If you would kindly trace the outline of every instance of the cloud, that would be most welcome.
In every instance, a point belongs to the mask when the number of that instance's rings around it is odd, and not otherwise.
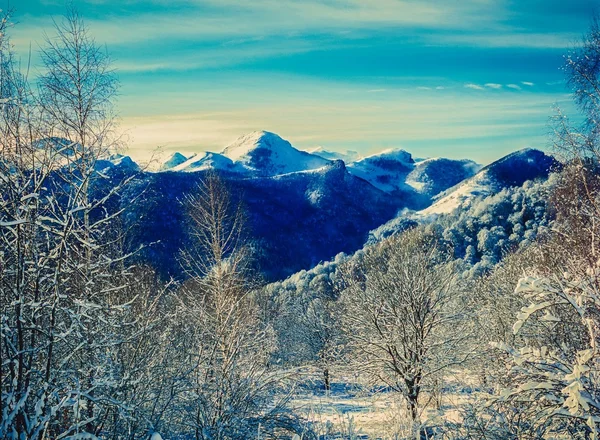
[[[238,46],[206,45],[201,47],[183,48],[164,53],[152,54],[136,59],[135,56],[117,58],[113,65],[120,72],[132,73],[170,71],[182,71],[198,69],[216,69],[285,55],[287,56],[310,52],[315,46],[310,42],[294,39],[277,39],[277,41],[272,41],[265,45],[248,42]]]
[[[442,33],[427,36],[431,43],[442,44],[448,46],[480,47],[489,48],[520,48],[543,49],[567,49],[571,47],[574,41],[579,37],[579,33],[575,32],[552,33],[548,32],[523,33],[510,27],[503,27],[499,31],[490,34],[486,33],[480,33],[476,28],[466,33]]]
[[[490,0],[464,0],[460,2],[442,2],[435,0],[337,0],[255,0],[251,1],[231,0],[163,0],[143,1],[89,0],[82,3],[82,14],[98,41],[112,45],[131,45],[143,42],[156,42],[160,44],[170,40],[235,42],[278,36],[297,36],[334,35],[345,38],[358,38],[364,32],[368,33],[402,29],[404,36],[432,44],[489,47],[567,47],[578,35],[579,31],[570,33],[534,29],[529,33],[522,32],[523,26],[510,26],[514,12],[507,3]],[[41,41],[42,29],[50,29],[52,23],[48,14],[38,15],[29,14],[14,31],[15,41],[25,47],[32,40]],[[44,10],[56,15],[64,11],[64,3],[57,1]],[[98,4],[107,9],[118,2],[118,13],[97,15]]]
[[[521,81],[521,84],[526,86],[531,87],[535,85],[535,83],[527,81]]]
[[[286,35],[297,33],[347,33],[353,30],[372,29],[383,27],[458,29],[487,21],[487,13],[480,0],[467,0],[454,4],[442,4],[433,0],[375,0],[367,2],[360,0],[339,0],[327,2],[320,0],[255,0],[251,2],[235,0],[204,0],[200,1],[147,2],[153,4],[152,8],[145,7],[145,2],[130,2],[121,8],[128,13],[103,15],[101,19],[95,13],[85,20],[99,41],[111,44],[129,44],[141,41],[159,41],[166,38],[234,39],[259,38],[263,36]],[[35,17],[29,15],[18,28],[19,37],[39,35],[40,28],[49,28],[52,23],[48,15]],[[63,6],[57,6],[50,10],[55,14],[62,14]],[[95,0],[107,7],[116,1]]]
[[[514,90],[521,90],[521,87],[519,85],[515,84],[507,84],[506,87]]]
[[[485,86],[486,87],[494,89],[499,89],[503,86],[501,84],[493,83],[486,83]]]
[[[158,83],[154,95],[140,97],[137,106],[157,113],[146,116],[124,116],[122,124],[132,136],[131,155],[146,154],[160,144],[170,151],[210,150],[219,151],[237,137],[253,130],[266,129],[278,133],[299,148],[310,148],[322,143],[333,149],[354,149],[363,153],[370,148],[401,143],[411,147],[411,151],[420,156],[451,155],[485,161],[487,148],[501,154],[494,148],[499,137],[506,137],[507,152],[527,142],[542,145],[536,141],[546,135],[548,116],[559,95],[546,92],[531,94],[491,93],[465,93],[463,87],[450,89],[443,93],[421,93],[415,88],[388,88],[385,93],[364,93],[365,90],[378,90],[381,86],[375,82],[371,88],[356,88],[356,84],[296,77],[262,78],[257,74],[234,83],[227,77],[217,90],[202,84],[186,93],[177,93],[165,90]],[[479,146],[470,151],[456,147],[450,152],[443,150],[449,142],[460,143],[479,138]],[[161,105],[166,102],[177,102],[177,114]],[[295,94],[281,96],[281,90],[295,89]]]
[[[476,90],[484,90],[484,87],[481,86],[477,84],[472,83],[468,83],[463,86],[466,88]]]

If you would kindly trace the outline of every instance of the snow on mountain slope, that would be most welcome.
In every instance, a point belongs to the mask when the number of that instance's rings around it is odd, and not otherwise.
[[[210,169],[214,169],[223,171],[240,172],[244,172],[245,170],[237,165],[229,158],[218,153],[206,152],[203,152],[193,155],[185,161],[169,169],[169,171],[176,171],[191,172]]]
[[[295,149],[291,144],[274,133],[263,131],[256,131],[241,137],[228,146],[223,150],[222,155],[252,172],[262,176],[271,176],[298,171],[302,171],[320,168],[327,165],[330,161],[319,156]]]
[[[206,152],[186,153],[175,152],[158,160],[158,165],[146,169],[156,172],[172,171],[191,172],[212,168],[233,173],[239,173],[247,177],[271,177],[291,173],[317,170],[330,165],[337,160],[342,160],[347,165],[349,173],[366,181],[378,189],[402,199],[412,199],[411,207],[415,208],[429,205],[431,197],[472,175],[477,169],[477,165],[470,161],[455,161],[447,159],[431,159],[415,162],[410,153],[400,149],[390,149],[361,159],[356,151],[337,152],[329,151],[319,147],[308,152],[299,150],[276,134],[265,131],[255,131],[239,138],[219,153]]]
[[[95,163],[95,170],[103,174],[110,174],[111,172],[115,172],[129,174],[134,174],[140,171],[140,168],[137,163],[132,160],[131,157],[119,154],[114,154],[102,159],[98,159]]]
[[[457,209],[468,205],[475,197],[490,195],[494,189],[494,184],[484,172],[458,185],[454,188],[443,193],[439,199],[434,202],[431,206],[419,212],[419,214],[426,216],[434,214],[443,214],[450,213]]]
[[[410,153],[400,149],[389,149],[380,153],[365,157],[347,165],[347,168],[350,173],[367,181],[380,190],[390,193],[406,188],[406,176],[414,169],[414,162]]]
[[[188,157],[187,157],[182,154],[178,152],[174,152],[160,167],[161,172],[162,171],[169,170],[180,165],[188,160]]]
[[[483,167],[471,160],[454,160],[442,158],[430,158],[415,163],[414,168],[408,175],[406,179],[406,183],[417,191],[430,196],[434,196],[439,193],[476,174]]]
[[[418,215],[425,216],[450,213],[459,208],[465,208],[477,197],[489,195],[499,191],[500,189],[512,186],[521,186],[525,181],[548,176],[549,172],[558,166],[555,159],[538,150],[532,149],[523,149],[508,155],[485,167],[474,176],[466,180],[436,196],[433,204],[424,210],[419,211]]]
[[[547,180],[551,172],[559,169],[560,165],[553,157],[534,149],[524,149],[508,155],[485,167],[472,177],[465,180],[434,197],[434,203],[428,207],[419,211],[403,210],[393,219],[383,224],[371,231],[368,243],[376,243],[389,236],[397,234],[419,222],[426,222],[434,219],[440,215],[467,212],[481,200],[489,196],[494,197],[504,189],[514,187],[522,187],[526,181]]]
[[[131,171],[139,171],[140,169],[137,163],[133,161],[131,157],[126,155],[118,154],[114,154],[107,159],[114,165]]]
[[[400,149],[390,149],[361,159],[348,165],[349,172],[368,181],[374,186],[388,193],[401,192],[415,193],[420,197],[428,200],[437,194],[455,185],[461,181],[474,175],[481,167],[471,160],[456,160],[440,158],[434,158],[415,162],[410,153]]]

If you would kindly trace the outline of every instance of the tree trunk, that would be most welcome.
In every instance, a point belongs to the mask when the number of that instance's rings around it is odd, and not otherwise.
[[[324,388],[327,394],[328,393],[331,391],[330,377],[330,373],[328,368],[326,366],[323,371],[324,379]]]
[[[420,435],[421,427],[419,417],[418,401],[420,390],[419,378],[414,378],[410,379],[405,379],[405,383],[407,388],[407,392],[406,396],[407,400],[408,411],[410,415],[412,424],[412,439],[420,440]]]

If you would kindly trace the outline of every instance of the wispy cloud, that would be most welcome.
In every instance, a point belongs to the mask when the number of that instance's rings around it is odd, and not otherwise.
[[[520,90],[522,89],[519,85],[515,84],[507,84],[506,87],[510,89],[516,90]]]
[[[533,87],[535,84],[535,83],[527,81],[521,81],[521,84],[529,87]]]
[[[450,46],[454,46],[458,45],[470,47],[503,48],[521,48],[544,49],[566,49],[572,46],[579,36],[578,32],[548,33],[535,32],[529,33],[523,33],[509,27],[500,27],[498,31],[493,33],[480,33],[475,30],[468,33],[447,33],[443,35],[435,35],[427,37],[433,42]]]
[[[241,44],[237,46],[206,45],[201,47],[191,48],[182,48],[166,53],[153,54],[137,59],[133,57],[129,59],[122,58],[115,61],[114,66],[118,71],[127,73],[169,71],[182,71],[200,69],[213,69],[226,67],[284,55],[289,56],[309,52],[315,48],[311,42],[295,39],[278,39],[265,45],[251,43]]]
[[[484,90],[484,87],[481,86],[477,84],[472,83],[468,83],[463,86],[468,89],[479,90]]]
[[[505,2],[489,0],[464,0],[460,2],[440,2],[435,0],[338,0],[325,2],[321,0],[257,0],[251,1],[229,0],[156,0],[152,1],[121,1],[118,8],[128,13],[97,15],[86,19],[98,40],[111,45],[130,45],[142,42],[158,42],[170,40],[189,40],[237,42],[272,36],[290,36],[326,34],[356,38],[366,31],[403,29],[404,35],[434,44],[493,47],[514,47],[565,48],[578,36],[575,32],[538,32],[524,33],[517,27],[509,25],[513,13]],[[29,15],[15,31],[15,41],[21,45],[40,39],[43,30],[51,25],[50,17]],[[116,0],[87,0],[95,9],[112,7]],[[62,13],[63,3],[57,1],[53,10],[55,15]],[[434,31],[422,34],[423,29]],[[149,2],[154,8],[145,7]]]
[[[165,2],[151,2],[164,8],[145,13],[144,2],[129,2],[129,10],[136,15],[111,15],[87,20],[99,40],[107,43],[118,44],[129,44],[141,41],[153,41],[168,38],[238,39],[243,38],[259,38],[266,35],[288,35],[299,32],[343,32],[387,26],[391,27],[455,29],[473,25],[482,20],[489,21],[480,0],[468,0],[458,3],[442,4],[433,0],[374,0],[367,3],[361,0],[338,0],[334,2],[325,2],[318,0],[257,0],[250,2],[235,0],[206,0],[202,1],[176,1],[181,7],[171,7]],[[49,25],[48,17],[30,17],[23,23],[21,37],[32,36],[39,33],[33,31]],[[98,0],[107,7],[114,2]],[[62,12],[61,8],[56,8],[57,13]]]
[[[493,83],[486,83],[485,86],[486,87],[493,89],[498,89],[502,88],[502,86],[501,84]]]
[[[255,87],[229,87],[213,90],[200,88],[183,95],[173,95],[165,91],[143,98],[138,105],[151,108],[153,102],[178,102],[180,113],[160,113],[143,117],[124,117],[123,124],[132,136],[132,154],[140,155],[161,144],[169,151],[211,150],[218,151],[237,137],[253,130],[264,129],[279,133],[299,148],[311,148],[320,143],[334,149],[355,149],[363,152],[383,145],[390,146],[401,143],[408,146],[419,145],[414,154],[430,156],[439,155],[457,157],[467,155],[462,149],[444,150],[449,143],[477,139],[506,137],[506,150],[498,151],[498,144],[494,144],[493,154],[498,156],[528,143],[540,147],[547,132],[547,120],[557,96],[553,94],[465,93],[459,88],[447,90],[443,93],[420,93],[415,89],[387,89],[385,93],[350,92],[351,84],[311,80],[302,82],[293,77],[270,80],[251,77],[247,81]],[[480,144],[479,149],[467,154],[483,162],[494,157]],[[280,91],[292,87],[296,88],[297,94],[287,96],[284,101],[275,99]],[[227,105],[233,98],[238,105],[234,109]],[[266,83],[270,84],[271,90],[263,88]],[[380,89],[375,86],[369,90]]]

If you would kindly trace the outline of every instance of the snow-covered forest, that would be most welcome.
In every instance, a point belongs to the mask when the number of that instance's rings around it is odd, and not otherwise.
[[[123,155],[128,144],[119,131],[116,106],[119,82],[106,48],[97,44],[76,10],[70,10],[42,44],[39,76],[17,59],[10,42],[13,19],[6,13],[0,25],[0,439],[22,440],[63,439],[362,439],[597,439],[600,426],[600,24],[594,22],[579,47],[565,56],[564,75],[579,113],[568,118],[558,107],[551,121],[553,152],[520,151],[482,169],[472,161],[429,160],[415,163],[407,152],[391,152],[348,164],[293,149],[273,134],[255,133],[219,153],[192,158],[173,155],[164,172],[152,174]],[[281,224],[270,220],[283,202],[272,194],[282,188],[290,201],[303,196],[306,208],[286,211],[289,220],[300,218],[306,228],[292,240],[267,238]],[[268,162],[269,155],[244,159],[248,142],[277,144],[285,165]],[[171,238],[143,238],[154,228]],[[346,223],[326,223],[329,218],[346,216]],[[175,234],[185,225],[185,238]]]

